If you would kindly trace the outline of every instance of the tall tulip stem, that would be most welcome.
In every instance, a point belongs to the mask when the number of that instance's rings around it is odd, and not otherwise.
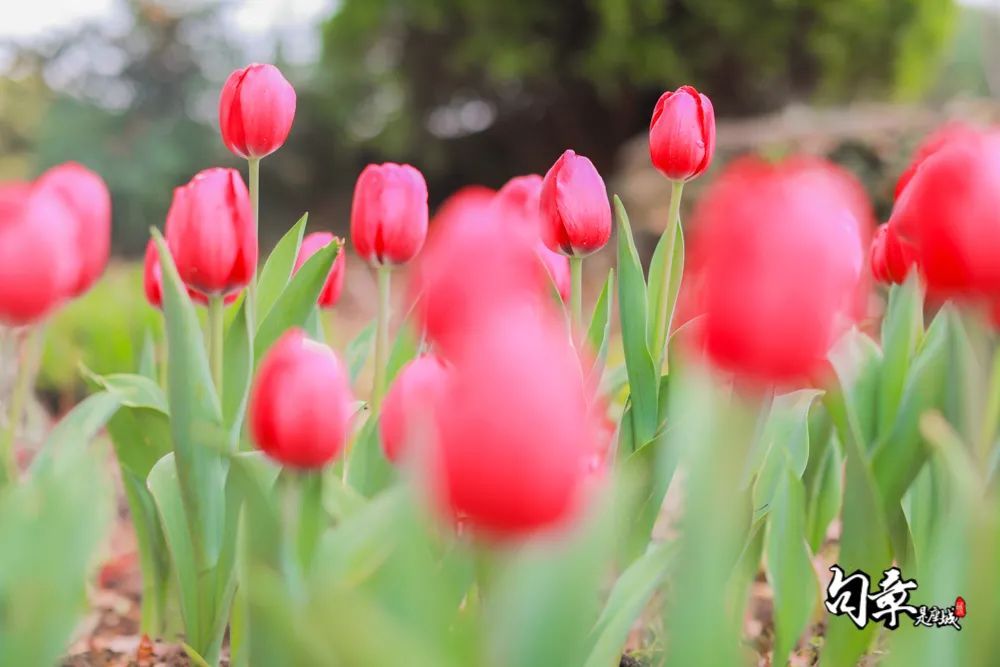
[[[683,193],[684,181],[677,180],[672,183],[667,225],[664,231],[662,241],[664,245],[664,265],[662,293],[658,311],[655,315],[655,340],[658,344],[663,343],[663,349],[653,350],[654,355],[659,354],[661,363],[667,354],[666,349],[666,342],[668,322],[669,294],[673,260],[681,202]]]
[[[253,218],[255,236],[259,240],[259,178],[260,158],[249,158],[248,165],[249,192]],[[255,265],[252,279],[248,286],[248,290],[247,297],[252,308],[248,313],[255,313],[257,286],[257,268]]]
[[[571,319],[573,334],[575,336],[583,336],[582,323],[582,267],[583,257],[571,256],[569,259],[571,278]]]
[[[391,303],[391,268],[387,266],[380,266],[377,270],[379,295],[377,317],[377,326],[375,346],[375,360],[374,379],[371,400],[372,414],[377,414],[386,388],[386,365],[389,342],[389,326]]]
[[[6,485],[16,483],[19,476],[14,447],[17,431],[21,423],[31,388],[31,355],[32,332],[30,329],[14,333],[13,337],[16,351],[16,365],[14,382],[7,408],[7,421],[0,437],[0,488]]]
[[[223,389],[224,321],[224,295],[218,294],[209,297],[208,314],[209,358],[211,371],[217,394],[221,402]]]

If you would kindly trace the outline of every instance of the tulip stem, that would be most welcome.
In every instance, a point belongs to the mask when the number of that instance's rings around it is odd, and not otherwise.
[[[31,347],[32,331],[28,329],[20,332],[15,332],[12,337],[15,341],[16,359],[15,375],[8,406],[7,422],[0,437],[0,488],[17,482],[19,474],[14,446],[17,432],[20,425],[31,388]]]
[[[209,297],[208,313],[209,355],[210,367],[218,398],[221,403],[223,388],[224,322],[224,297],[221,293]]]
[[[571,319],[573,336],[583,336],[582,321],[582,257],[570,256],[569,261],[571,277]]]
[[[377,326],[375,346],[375,360],[374,379],[371,400],[371,414],[377,416],[385,390],[386,378],[386,356],[388,352],[389,340],[390,301],[391,289],[391,268],[387,266],[381,266],[377,269],[379,297],[377,315]]]
[[[669,322],[669,294],[675,246],[684,181],[672,181],[672,185],[667,224],[659,245],[663,245],[663,256],[664,268],[662,289],[658,312],[654,314],[655,318],[654,341],[658,348],[652,351],[654,355],[658,355],[661,367],[663,366],[667,356],[666,346]]]
[[[248,158],[248,167],[249,192],[252,211],[255,236],[259,244],[259,176],[260,158]],[[257,292],[257,268],[255,264],[252,278],[248,285],[247,298],[251,307],[247,312],[251,317],[255,317]],[[251,319],[251,330],[254,330],[256,323]]]

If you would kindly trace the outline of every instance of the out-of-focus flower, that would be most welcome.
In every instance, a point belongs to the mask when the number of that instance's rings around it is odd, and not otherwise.
[[[158,309],[162,309],[162,271],[156,246],[151,238],[147,245],[144,258],[144,266],[143,281],[145,295],[149,304]],[[207,307],[209,299],[206,295],[187,287],[188,296],[196,303]],[[233,292],[225,296],[224,303],[230,306],[239,296],[240,292]]]
[[[250,424],[256,445],[270,457],[280,463],[297,468],[318,468],[328,463],[342,451],[348,436],[353,406],[353,399],[346,371],[334,351],[325,345],[309,340],[301,329],[292,329],[284,334],[264,357],[252,387],[249,409]]]
[[[24,183],[5,183],[0,186],[0,323],[10,326],[28,325],[39,321],[66,298],[79,275],[79,259],[75,246],[75,234],[67,234],[66,230],[76,224],[75,215],[62,198]]]
[[[219,102],[219,121],[223,142],[230,151],[243,158],[256,159],[269,155],[283,145],[290,131],[294,118],[296,106],[296,95],[294,89],[275,66],[268,64],[252,64],[244,68],[233,72],[226,81],[222,89]]]
[[[167,216],[165,234],[168,245],[182,280],[190,287],[205,294],[227,294],[245,287],[252,277],[257,263],[258,247],[248,191],[238,172],[232,169],[214,168],[201,171],[186,185],[175,189],[173,200]]]
[[[650,122],[649,135],[650,155],[653,165],[671,180],[686,181],[701,175],[709,166],[714,153],[716,129],[713,105],[709,99],[691,86],[683,86],[675,91],[667,91],[661,96],[656,105]]]
[[[493,189],[479,185],[470,185],[461,188],[446,198],[438,208],[430,224],[429,237],[441,232],[444,228],[452,225],[472,223],[483,218],[493,201],[496,193]]]
[[[706,352],[717,365],[753,382],[769,384],[803,381],[823,367],[825,356],[855,307],[864,254],[855,203],[835,177],[825,178],[811,161],[792,160],[772,166],[754,157],[731,163],[698,204],[692,225],[698,230],[693,245],[699,268],[699,306],[705,317],[701,327]]]
[[[333,307],[339,299],[343,289],[345,275],[346,255],[343,239],[339,239],[329,232],[315,232],[306,236],[303,240],[294,266],[293,273],[298,271],[305,262],[318,251],[335,241],[340,242],[340,247],[318,299],[318,306],[328,308]]]
[[[579,363],[562,326],[536,310],[533,315],[499,310],[469,329],[455,352],[445,395],[446,408],[438,413],[437,455],[431,457],[431,486],[448,514],[483,533],[494,536],[518,536],[563,524],[578,509],[588,475],[587,463],[601,447],[598,424],[590,411],[588,394],[581,377]]]
[[[540,196],[540,209],[542,216],[542,239],[551,250],[573,256],[585,256],[598,250],[608,243],[611,232],[611,210],[604,182],[591,161],[567,149],[545,175]]]
[[[981,134],[979,130],[970,125],[958,121],[945,124],[927,136],[918,146],[909,164],[897,180],[894,197],[898,199],[920,165],[924,160],[945,145],[953,141],[975,140]]]
[[[1000,263],[997,252],[1000,242],[1000,198],[1000,132],[953,128],[935,138],[917,159],[898,196],[888,223],[925,278],[929,290],[944,296],[959,295],[1000,295]]]
[[[900,242],[893,228],[889,225],[882,225],[877,229],[871,245],[870,256],[870,268],[873,276],[877,281],[888,284],[894,283],[901,284],[905,279],[913,263],[912,258],[908,256],[906,250]]]
[[[39,178],[34,187],[45,192],[42,196],[58,197],[73,214],[74,230],[72,234],[76,252],[79,258],[79,271],[69,286],[69,297],[75,297],[86,291],[102,273],[108,261],[111,239],[111,199],[107,187],[99,175],[77,163],[68,162],[48,170]]]
[[[402,264],[414,258],[423,246],[428,230],[428,194],[424,177],[415,167],[385,162],[380,165],[370,164],[363,170],[356,183],[351,215],[351,235],[357,254],[371,265]]]
[[[398,461],[413,439],[428,438],[427,444],[436,437],[436,421],[439,408],[442,404],[448,378],[448,369],[436,355],[425,355],[411,361],[401,369],[386,395],[382,406],[379,426],[383,451],[390,461]]]

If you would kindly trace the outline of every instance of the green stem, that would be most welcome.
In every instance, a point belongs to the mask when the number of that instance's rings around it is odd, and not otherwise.
[[[208,317],[209,349],[209,358],[212,376],[218,396],[221,402],[223,390],[224,310],[224,298],[221,294],[209,296]]]
[[[298,525],[296,539],[296,549],[303,578],[307,577],[312,565],[321,533],[324,528],[322,502],[323,480],[323,472],[316,470],[309,470],[300,472],[296,481],[300,488]]]
[[[249,193],[254,223],[255,237],[259,240],[259,176],[260,158],[250,158],[248,162],[249,182]],[[255,264],[253,276],[247,288],[248,314],[251,324],[251,331],[255,330],[255,316],[257,292],[257,268]]]
[[[998,422],[1000,422],[1000,346],[994,351],[992,369],[989,381],[987,397],[980,439],[980,450],[979,454],[982,461],[988,461],[997,433]]]
[[[569,259],[571,278],[571,319],[573,336],[583,336],[582,321],[582,257],[571,256]]]
[[[377,328],[375,346],[375,360],[374,379],[371,400],[371,414],[377,416],[386,387],[386,365],[389,342],[389,323],[391,312],[390,298],[391,292],[391,269],[387,266],[382,266],[377,269],[379,298],[377,316]]]
[[[654,341],[663,347],[652,352],[658,354],[661,365],[666,355],[666,346],[669,294],[672,269],[672,263],[684,185],[684,181],[673,181],[672,185],[667,224],[661,240],[664,244],[664,265],[662,293],[659,310],[655,315]]]
[[[16,484],[19,474],[14,446],[18,428],[22,420],[25,408],[31,389],[31,341],[33,332],[29,329],[15,334],[16,362],[14,382],[8,406],[7,422],[0,438],[0,488],[8,484]]]

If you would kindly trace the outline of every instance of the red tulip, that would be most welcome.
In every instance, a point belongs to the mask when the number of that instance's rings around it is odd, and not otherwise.
[[[608,242],[611,232],[611,210],[604,182],[590,160],[567,149],[544,177],[540,198],[540,209],[542,216],[542,239],[551,250],[568,255],[583,256],[590,254],[601,248]]]
[[[899,240],[893,228],[889,225],[883,225],[878,228],[871,244],[870,257],[870,266],[873,277],[879,282],[900,284],[905,280],[913,261]]]
[[[9,326],[29,325],[40,320],[63,301],[79,276],[79,259],[75,245],[75,239],[65,233],[65,228],[76,224],[75,215],[61,197],[54,196],[48,191],[33,187],[25,183],[7,183],[0,186],[0,323]]]
[[[268,64],[252,64],[242,69],[234,71],[228,78],[222,89],[219,102],[219,121],[223,142],[230,151],[243,158],[257,159],[270,154],[282,146],[290,131],[294,118],[296,106],[296,94],[292,87],[277,68]]]
[[[895,199],[898,199],[920,165],[925,159],[950,142],[955,141],[975,140],[980,132],[972,126],[959,122],[951,122],[940,127],[925,138],[919,145],[916,150],[913,158],[908,166],[900,176],[895,187]]]
[[[387,458],[394,462],[398,460],[410,441],[423,437],[435,437],[437,411],[442,404],[448,376],[447,368],[439,358],[433,355],[426,355],[413,360],[401,369],[386,395],[382,406],[379,425],[383,450]]]
[[[907,253],[911,254],[924,276],[929,289],[942,295],[1000,295],[1000,264],[996,250],[1000,245],[1000,209],[997,194],[1000,190],[1000,132],[977,132],[967,129],[941,138],[936,148],[917,161],[909,177],[900,189],[889,223]]]
[[[356,184],[351,215],[351,235],[357,253],[371,265],[402,264],[412,260],[424,245],[428,227],[428,196],[426,184],[422,175],[415,167],[385,162],[381,165],[368,165],[362,172]]]
[[[145,296],[150,305],[158,309],[162,309],[162,271],[155,242],[151,238],[145,251],[143,280]],[[195,303],[206,306],[208,305],[208,296],[189,288],[187,288],[188,295]],[[240,292],[233,292],[225,296],[224,302],[227,306],[236,301],[239,296]]]
[[[704,316],[703,341],[706,351],[716,364],[749,380],[769,384],[801,381],[820,369],[829,350],[856,301],[863,260],[862,240],[854,202],[832,168],[824,172],[811,161],[794,160],[772,166],[752,157],[731,163],[698,204],[692,227],[699,230],[692,246],[700,271],[698,286]]]
[[[581,378],[579,364],[563,327],[551,318],[498,310],[469,330],[455,354],[444,402],[447,407],[438,413],[437,456],[432,457],[432,488],[448,514],[492,536],[517,536],[565,523],[578,507],[588,474],[587,463],[600,448],[600,430],[588,407],[588,395]]]
[[[448,197],[438,208],[430,224],[429,236],[439,233],[446,227],[456,224],[463,224],[468,220],[481,217],[488,208],[492,204],[496,191],[481,185],[469,185],[461,188]]]
[[[306,338],[302,329],[292,329],[285,333],[267,353],[262,361],[251,391],[249,410],[250,424],[255,444],[270,457],[282,464],[299,468],[319,468],[328,463],[341,452],[348,437],[353,407],[353,399],[346,370],[331,348]]]
[[[649,135],[650,157],[655,167],[672,180],[686,181],[701,175],[709,166],[714,153],[716,132],[714,110],[710,99],[690,86],[683,86],[675,91],[667,91],[661,96],[656,105],[650,122]]]
[[[69,296],[74,297],[83,293],[96,281],[106,266],[109,256],[111,240],[111,199],[107,187],[99,175],[76,163],[68,162],[47,170],[36,182],[35,187],[47,191],[46,196],[58,197],[73,214],[74,228],[72,235],[79,260],[79,270],[69,287]]]
[[[213,168],[200,172],[186,185],[175,189],[173,201],[167,216],[165,235],[180,276],[189,287],[206,294],[226,294],[244,288],[252,278],[257,262],[258,247],[248,192],[238,172],[232,169]]]
[[[344,241],[327,232],[315,232],[308,235],[303,239],[294,267],[293,273],[298,271],[304,263],[318,251],[336,240],[340,243],[340,248],[334,260],[317,302],[320,307],[329,308],[334,306],[340,298],[344,284],[346,260]]]

